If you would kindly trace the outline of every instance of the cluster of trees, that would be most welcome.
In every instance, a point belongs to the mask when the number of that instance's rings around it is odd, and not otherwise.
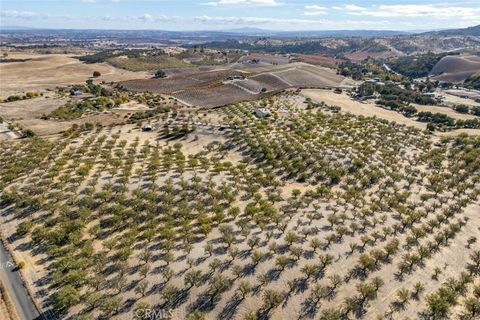
[[[351,77],[355,80],[362,80],[366,78],[373,78],[371,77],[379,78],[385,81],[402,81],[403,77],[399,75],[389,71],[383,66],[374,61],[368,61],[364,63],[359,64],[348,61],[338,63],[337,69],[337,73],[347,77]]]
[[[458,304],[458,297],[467,295],[467,286],[473,283],[475,277],[480,274],[480,251],[475,251],[471,256],[471,261],[468,266],[469,272],[462,272],[458,279],[450,278],[442,285],[442,287],[433,293],[427,296],[427,315],[434,319],[441,319],[448,318],[452,307]],[[462,319],[474,319],[480,315],[480,286],[476,285],[473,289],[473,296],[469,298],[465,299],[464,308]]]
[[[417,113],[417,109],[409,103],[428,104],[435,104],[435,100],[416,91],[403,89],[394,84],[388,83],[384,85],[369,82],[365,82],[359,86],[356,91],[357,96],[362,97],[372,96],[377,92],[380,96],[375,103],[381,106],[401,113],[407,117],[412,117]]]
[[[424,112],[420,112],[416,115],[418,116],[417,120],[423,122],[428,122],[427,128],[432,131],[438,128],[448,127],[449,128],[467,128],[476,129],[480,128],[480,119],[472,119],[460,120],[462,119],[457,120],[446,115],[447,114],[440,113]]]
[[[383,85],[369,82],[365,82],[356,89],[356,93],[358,97],[367,97],[378,93],[379,97],[376,101],[377,105],[399,112],[408,117],[412,117],[416,116],[418,121],[424,122],[428,122],[428,129],[433,131],[438,128],[444,129],[463,128],[480,128],[480,119],[457,120],[442,113],[420,112],[414,107],[409,104],[414,103],[425,105],[434,105],[437,103],[435,99],[420,92],[412,90],[404,89],[392,83],[387,83]],[[460,113],[472,113],[474,116],[480,114],[480,108],[476,107],[471,108],[465,105],[456,105],[453,109]]]
[[[237,60],[243,53],[241,52],[232,52],[223,50],[218,52],[213,50],[208,51],[201,48],[191,48],[181,52],[175,53],[167,53],[161,49],[122,49],[106,50],[79,57],[77,58],[86,63],[95,63],[106,62],[116,67],[134,71],[150,71],[159,68],[164,68],[187,67],[193,65],[203,65],[222,64]],[[93,77],[97,77],[95,74]]]
[[[239,50],[225,50],[224,48],[221,50],[207,50],[202,46],[193,45],[193,47],[186,50],[177,54],[176,56],[178,59],[190,61],[191,64],[196,65],[220,65],[237,61],[241,57],[244,55],[244,52]]]
[[[247,50],[251,52],[262,52],[288,54],[300,53],[309,54],[325,54],[339,56],[352,52],[365,50],[372,53],[391,50],[390,48],[375,41],[369,37],[352,37],[342,39],[342,45],[331,46],[331,39],[327,38],[323,39],[298,39],[295,41],[290,41],[280,44],[276,41],[271,41],[267,38],[262,37],[249,41],[242,41],[234,39],[230,39],[225,41],[214,41],[204,44],[205,47],[223,50],[225,48],[240,50]]]
[[[420,92],[412,90],[404,89],[394,83],[390,83],[380,84],[368,82],[365,82],[357,88],[356,92],[358,97],[370,96],[376,93],[380,94],[380,101],[391,101],[395,102],[398,106],[403,106],[409,103],[415,103],[423,105],[434,105],[436,102],[432,97],[425,95]]]
[[[443,124],[449,126],[454,126],[455,124],[455,119],[452,118],[442,113],[433,113],[428,111],[426,112],[422,112],[418,113],[417,118],[418,116],[418,121],[439,124]]]
[[[165,71],[164,71],[160,69],[161,70],[157,70],[154,75],[154,78],[165,78],[166,76],[166,75]]]
[[[80,117],[87,111],[98,111],[98,112],[113,108],[115,106],[114,101],[106,97],[102,96],[94,99],[86,99],[77,102],[69,101],[65,105],[54,110],[47,115],[43,115],[42,119],[47,119],[72,120]]]
[[[134,123],[140,120],[148,119],[156,116],[160,114],[165,114],[169,112],[170,108],[163,106],[159,106],[154,109],[152,109],[144,111],[138,111],[134,113],[131,114],[129,118],[129,122]]]
[[[454,108],[455,111],[463,114],[467,114],[469,113],[473,115],[480,116],[480,107],[476,106],[471,107],[467,105],[461,104],[457,105],[455,105]]]
[[[54,110],[47,115],[43,115],[41,119],[47,119],[72,120],[80,117],[87,111],[103,111],[112,108],[128,101],[132,98],[133,94],[129,94],[119,90],[110,91],[100,84],[96,84],[90,79],[86,81],[86,85],[81,87],[75,86],[71,87],[71,92],[74,92],[78,90],[89,93],[95,96],[94,98],[84,98],[80,101],[68,101],[65,105]]]
[[[48,255],[49,277],[55,289],[49,300],[57,311],[66,314],[74,306],[85,316],[110,318],[127,310],[145,310],[150,307],[146,299],[155,300],[160,308],[191,312],[187,319],[203,318],[228,292],[230,300],[219,314],[225,318],[234,317],[237,306],[249,299],[261,299],[255,310],[249,310],[245,316],[251,319],[272,316],[277,308],[287,307],[291,296],[307,291],[308,297],[301,307],[302,316],[336,319],[364,315],[384,287],[384,280],[374,273],[395,263],[405,276],[452,243],[465,225],[465,220],[454,220],[467,205],[477,199],[480,163],[480,141],[467,136],[439,141],[434,147],[427,135],[417,130],[373,119],[340,114],[323,113],[321,108],[304,111],[297,109],[283,96],[282,106],[292,111],[276,121],[254,119],[251,110],[261,105],[274,108],[275,99],[254,103],[243,103],[220,110],[226,124],[225,143],[211,143],[198,153],[188,154],[181,143],[165,144],[140,139],[122,140],[122,133],[114,129],[80,130],[55,143],[33,138],[11,146],[1,142],[6,151],[0,155],[1,202],[19,221],[16,238],[31,239],[33,247]],[[394,306],[407,305],[409,296],[420,298],[422,283],[411,290],[398,291]],[[179,115],[170,117],[169,129],[196,122]],[[224,159],[232,152],[243,152],[242,160],[234,163]],[[289,187],[294,180],[305,186],[304,190]],[[479,263],[472,263],[468,270],[477,273]],[[407,147],[417,150],[412,154],[404,152]],[[283,281],[287,269],[290,280]],[[353,268],[337,268],[346,264]],[[74,139],[82,142],[69,144]]]
[[[349,61],[348,61],[340,63],[337,67],[337,69],[339,74],[344,76],[353,78],[355,80],[362,80],[367,73],[368,73],[368,69],[363,65],[354,63]]]
[[[464,86],[468,88],[477,89],[475,90],[480,90],[480,71],[469,76],[464,82]]]
[[[68,143],[61,142],[55,148],[55,144],[47,140],[36,138],[24,140],[20,143],[12,144],[5,141],[0,142],[2,147],[3,152],[0,155],[0,192],[4,190],[4,188],[15,180],[15,179],[28,173],[38,166],[38,164],[46,158],[50,151],[55,155],[54,151],[65,147]],[[1,198],[0,203],[2,203]]]
[[[23,100],[31,99],[39,96],[38,92],[27,92],[23,95],[15,95],[9,96],[1,101],[2,102],[4,103],[16,101]]]
[[[122,50],[113,49],[109,50],[105,50],[91,54],[83,56],[77,57],[79,60],[89,64],[105,62],[109,59],[117,57],[125,56],[129,58],[135,58],[140,57],[146,55],[156,56],[160,55],[164,55],[166,54],[163,50],[159,49],[152,49],[148,50],[142,49],[124,49]]]
[[[435,53],[429,52],[425,54],[414,55],[410,55],[388,59],[386,62],[392,69],[406,77],[413,78],[418,78],[427,77],[430,73],[433,67],[444,57],[448,55],[453,55],[450,53],[441,53],[437,54]]]
[[[100,84],[96,84],[92,82],[94,81],[90,79],[86,81],[85,91],[94,95],[97,97],[110,97],[112,96],[112,92],[109,91],[104,87]]]

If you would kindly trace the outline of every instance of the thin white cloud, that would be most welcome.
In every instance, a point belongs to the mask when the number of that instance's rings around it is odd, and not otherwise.
[[[366,8],[358,6],[359,5],[349,4],[347,6],[346,4],[344,8],[348,11],[353,12],[362,12],[368,9],[366,9]]]
[[[203,23],[222,24],[237,24],[246,25],[253,24],[257,25],[273,23],[271,24],[306,24],[319,23],[315,20],[303,19],[287,19],[267,17],[259,17],[237,16],[231,16],[227,17],[223,16],[212,16],[204,15],[202,16],[198,16],[194,18],[195,21]]]
[[[292,18],[288,19],[265,17],[250,17],[246,16],[240,17],[230,16],[232,17],[218,16],[212,16],[204,15],[195,17],[194,21],[206,25],[218,25],[223,26],[227,25],[238,26],[242,25],[249,26],[255,25],[261,27],[282,29],[285,30],[309,30],[322,29],[329,30],[343,28],[343,30],[347,26],[352,29],[359,28],[384,28],[388,23],[388,21],[382,20],[375,21],[361,20],[350,20],[340,21],[325,19],[306,19]]]
[[[211,1],[203,3],[201,3],[205,5],[216,6],[265,6],[270,7],[279,6],[282,4],[274,0],[218,0],[216,1]]]
[[[317,5],[306,5],[305,7],[306,11],[304,13],[305,16],[315,16],[326,15],[328,9],[325,7],[324,7]]]
[[[50,15],[40,14],[35,12],[27,11],[8,10],[6,11],[2,11],[0,14],[1,18],[20,19],[29,19],[48,18],[49,16]]]
[[[184,19],[178,16],[158,15],[144,14],[139,16],[109,16],[111,15],[104,16],[100,16],[88,17],[88,20],[93,21],[111,21],[129,23],[133,22],[148,23],[176,22],[183,20]]]
[[[154,19],[152,15],[148,14],[145,14],[141,16],[140,15],[139,20],[146,22],[150,22],[154,21]]]
[[[454,6],[447,4],[427,4],[423,5],[387,5],[373,6],[366,8],[353,5],[345,5],[342,9],[346,12],[351,15],[375,17],[392,18],[402,17],[411,18],[420,18],[422,17],[436,19],[464,19],[473,20],[478,19],[480,22],[480,7],[470,7]]]
[[[289,30],[364,29],[380,29],[403,30],[432,29],[464,27],[476,24],[480,21],[480,7],[473,5],[469,8],[465,3],[460,6],[444,3],[443,4],[413,5],[370,5],[363,7],[356,5],[341,5],[325,7],[313,4],[309,5],[303,5],[303,10],[296,11],[299,15],[282,18],[274,15],[253,16],[235,16],[235,14],[220,16],[201,15],[191,16],[162,15],[150,12],[140,15],[123,15],[113,16],[106,13],[97,12],[90,16],[78,16],[72,15],[66,16],[28,11],[12,10],[1,11],[0,15],[3,21],[10,24],[17,22],[23,25],[41,26],[83,27],[88,26],[122,28],[161,28],[182,30],[189,29],[222,29],[239,26],[254,26],[270,29]],[[254,3],[281,3],[282,0],[215,0],[216,3],[222,2],[250,4]],[[112,2],[121,0],[96,0],[97,3]],[[332,12],[332,17],[327,15]]]

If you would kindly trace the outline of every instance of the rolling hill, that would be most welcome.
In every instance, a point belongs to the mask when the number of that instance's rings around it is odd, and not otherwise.
[[[441,59],[432,69],[430,74],[434,75],[433,79],[442,81],[455,82],[462,82],[466,79],[471,75],[477,72],[480,72],[480,56],[456,56],[446,56]]]

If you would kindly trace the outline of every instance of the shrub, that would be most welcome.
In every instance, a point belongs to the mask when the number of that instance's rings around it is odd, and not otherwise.
[[[27,92],[26,95],[27,98],[33,98],[38,96],[38,93],[36,92]]]
[[[16,232],[18,236],[23,236],[27,234],[33,227],[34,225],[32,221],[22,221],[18,226]]]
[[[473,107],[471,110],[471,112],[473,115],[480,116],[480,107]]]
[[[154,78],[162,78],[166,77],[166,73],[162,70],[157,70],[154,75]]]
[[[22,100],[22,97],[17,95],[15,95],[11,96],[7,97],[7,99],[3,102],[11,102],[15,101]]]
[[[22,138],[27,138],[34,137],[35,135],[35,134],[32,130],[28,129],[22,129],[21,134],[22,132]]]
[[[469,107],[466,105],[460,104],[462,105],[456,105],[454,108],[455,111],[459,113],[464,113],[464,114],[469,112]]]

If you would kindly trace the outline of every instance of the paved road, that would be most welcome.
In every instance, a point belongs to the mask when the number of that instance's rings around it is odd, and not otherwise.
[[[23,281],[18,271],[15,270],[16,267],[13,262],[12,258],[0,241],[0,279],[3,283],[9,295],[15,306],[20,319],[23,320],[29,320],[40,319],[40,315],[23,284]]]

